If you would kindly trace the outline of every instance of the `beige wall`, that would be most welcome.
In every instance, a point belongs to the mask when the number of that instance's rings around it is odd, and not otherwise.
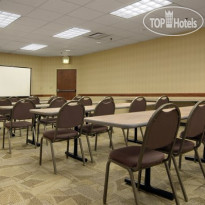
[[[190,35],[182,37],[165,37],[104,51],[77,57],[72,57],[70,65],[63,65],[61,61],[62,57],[41,57],[0,53],[0,65],[32,67],[32,94],[55,94],[56,90],[56,69],[69,68],[78,69],[77,74],[77,85],[78,93],[162,93],[183,93],[201,93],[205,92],[205,83],[204,79],[205,69],[205,27],[199,31]]]
[[[87,55],[80,57],[79,88],[79,93],[163,93],[178,93],[182,92],[191,93],[195,92],[199,93],[205,91],[205,28],[193,34],[182,37],[165,37],[122,47],[105,51]]]

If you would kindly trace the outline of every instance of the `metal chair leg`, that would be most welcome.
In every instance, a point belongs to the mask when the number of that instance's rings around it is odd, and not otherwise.
[[[93,164],[94,160],[93,162],[93,157],[90,144],[89,138],[87,134],[86,133],[86,138],[87,142],[90,155],[91,161]]]
[[[43,164],[42,163],[42,156],[43,142],[43,136],[41,139],[40,150],[40,152],[39,165]]]
[[[124,130],[122,127],[123,136],[124,136],[125,145],[128,146],[127,140],[129,135],[129,129],[127,129],[127,137]]]
[[[9,152],[11,155],[11,143],[10,139],[12,135],[12,129],[10,129],[8,133],[8,137],[9,147]]]
[[[144,136],[144,134],[142,128],[143,127],[140,127],[140,131],[143,139]]]
[[[95,138],[95,151],[97,151],[97,145],[98,135],[96,133]]]
[[[40,129],[40,123],[38,118],[37,125],[37,143],[39,141],[39,137]]]
[[[138,196],[136,186],[133,173],[131,169],[127,169],[129,173],[132,186],[134,196],[135,202],[136,205],[140,204],[139,203],[138,201],[138,197],[137,194]]]
[[[166,170],[169,180],[172,190],[172,192],[173,192],[176,204],[177,205],[179,205],[180,204],[178,199],[176,191],[172,180],[169,168],[166,162],[164,162],[164,163]]]
[[[50,140],[49,143],[50,141],[51,151],[52,157],[54,169],[54,174],[57,174],[57,170],[56,165],[55,156],[53,146],[53,144]]]
[[[181,171],[181,166],[182,158],[182,154],[180,154],[179,157],[179,168]]]
[[[188,202],[188,198],[183,184],[181,178],[177,165],[176,161],[174,156],[172,156],[172,160],[176,171],[179,182],[182,190],[185,201]]]
[[[3,129],[3,138],[2,147],[4,150],[5,138],[5,126]]]
[[[79,136],[79,142],[81,150],[82,157],[83,161],[83,165],[85,166],[85,161],[84,152],[81,139]]]
[[[138,181],[137,185],[138,191],[140,190],[141,178],[142,170],[139,170],[138,173]]]
[[[26,133],[27,131],[26,136],[26,144],[28,144],[28,128],[30,127],[27,127]]]
[[[104,185],[104,189],[103,200],[103,204],[106,204],[107,198],[108,183],[109,177],[109,173],[110,165],[111,161],[109,160],[108,159],[106,166],[105,180]]]
[[[33,125],[32,129],[32,133],[35,146],[35,150],[37,146],[36,135],[35,127]]]
[[[194,152],[195,150],[195,154],[198,160],[202,173],[205,179],[205,172],[203,167],[201,161],[200,157],[198,153],[198,151],[195,147]]]
[[[67,153],[69,152],[69,140],[67,140]],[[68,153],[67,155],[66,153],[66,158],[68,158]]]
[[[108,129],[108,133],[110,140],[110,142],[112,150],[114,149],[114,146],[112,140],[112,129],[111,127],[109,131]]]

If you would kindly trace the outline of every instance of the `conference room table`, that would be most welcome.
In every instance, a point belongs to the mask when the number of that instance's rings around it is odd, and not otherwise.
[[[59,113],[60,108],[44,108],[40,109],[31,109],[30,112],[36,115],[37,123],[39,123],[39,121],[40,117],[44,117],[55,116]],[[74,141],[74,153],[68,153],[66,152],[67,155],[73,158],[80,160],[82,160],[82,158],[78,156],[77,149],[78,144],[76,138]],[[130,107],[131,103],[116,103],[115,106],[116,109],[125,109]],[[88,113],[94,111],[97,105],[98,104],[94,104],[94,105],[85,106],[85,113]],[[154,105],[154,103],[152,102],[148,102],[147,105],[148,106]],[[38,137],[38,132],[37,135]],[[39,146],[38,142],[37,143]],[[87,162],[87,159],[86,160]]]
[[[11,112],[13,108],[16,103],[12,103],[12,105],[8,106],[0,106],[0,110],[7,110]],[[37,104],[35,105],[37,109],[45,108],[49,107],[49,104]],[[28,139],[28,143],[35,144],[34,140],[34,136],[32,140]],[[14,132],[12,135],[15,136]]]
[[[108,115],[92,117],[88,117],[83,120],[88,123],[92,123],[106,126],[115,127],[123,129],[138,128],[136,127],[146,126],[153,113],[156,112],[153,110],[149,110],[151,111],[146,111],[129,113],[125,113],[112,115]],[[148,168],[145,171],[145,177],[144,184],[140,184],[140,189],[163,197],[168,199],[173,200],[174,198],[173,194],[167,191],[152,187],[150,182],[151,180],[151,170],[152,169]],[[181,113],[181,119],[187,119],[191,110],[194,106],[190,106],[186,107],[181,107],[179,108]],[[129,179],[126,178],[125,181],[127,184],[131,184]]]

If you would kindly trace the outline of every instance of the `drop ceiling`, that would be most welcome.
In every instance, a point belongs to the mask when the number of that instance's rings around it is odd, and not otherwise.
[[[22,15],[21,17],[5,28],[0,28],[0,52],[23,54],[42,56],[63,56],[61,55],[77,56],[113,48],[161,37],[162,36],[149,32],[143,25],[142,20],[145,14],[140,15],[129,19],[124,19],[110,14],[110,12],[121,8],[133,3],[137,2],[137,0],[0,0],[0,10]],[[103,39],[97,40],[92,38],[88,38],[89,33],[85,35],[70,39],[65,39],[55,38],[52,36],[73,27],[76,27],[91,30],[90,34],[95,33],[102,33],[108,35]],[[205,17],[205,0],[172,0],[174,6],[175,5],[182,6],[194,9]],[[26,51],[19,49],[25,46],[32,43],[49,45],[47,47],[36,51]],[[69,52],[64,50],[71,50]]]

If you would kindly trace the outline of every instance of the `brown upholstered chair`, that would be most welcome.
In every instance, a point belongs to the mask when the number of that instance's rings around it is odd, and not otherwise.
[[[167,173],[175,199],[177,205],[179,203],[171,177],[167,161],[171,160],[172,148],[177,135],[180,119],[180,112],[178,107],[172,104],[166,104],[155,111],[148,123],[146,129],[142,146],[131,146],[125,147],[111,151],[106,167],[106,171],[105,180],[104,190],[103,203],[106,204],[109,172],[110,164],[112,162],[126,169],[129,173],[132,187],[136,204],[138,204],[138,195],[135,184],[133,172],[139,171],[138,178],[139,183],[141,179],[141,170],[149,168],[161,164],[165,165]],[[171,144],[171,146],[168,155],[167,155],[155,149]]]
[[[18,97],[13,96],[8,98],[11,102],[15,102],[14,103],[19,101],[21,99]]]
[[[55,130],[53,130],[45,131],[41,139],[40,155],[40,159],[39,163],[41,166],[42,162],[42,157],[43,139],[45,139],[49,141],[51,146],[51,151],[54,169],[54,173],[56,174],[57,172],[55,158],[53,146],[53,143],[63,141],[67,141],[67,152],[68,150],[69,140],[74,139],[79,139],[83,161],[83,164],[85,164],[84,154],[81,139],[80,137],[81,133],[81,129],[77,132],[75,128],[79,126],[82,127],[82,126],[84,119],[84,106],[78,102],[76,101],[72,101],[63,105],[60,110],[57,117],[56,127]]]
[[[156,100],[155,109],[157,109],[162,105],[167,104],[165,103],[169,103],[169,99],[168,96],[164,96],[166,95],[159,97],[157,101]]]
[[[33,101],[34,104],[40,104],[40,100],[38,96],[30,96],[28,99],[32,101]]]
[[[140,96],[138,97],[136,97],[131,103],[129,110],[129,112],[136,112],[145,111],[146,109],[146,99],[144,97]],[[123,129],[123,133],[125,141],[126,146],[128,145],[127,142],[127,140],[129,136],[129,129],[127,129],[127,136],[125,136],[125,132],[123,128],[122,131]],[[143,132],[141,126],[140,129],[142,137],[143,137]]]
[[[27,131],[26,144],[28,141],[28,135],[29,127],[32,127],[33,132],[35,132],[33,125],[34,115],[35,114],[30,113],[30,109],[34,109],[35,107],[34,103],[31,101],[20,100],[15,104],[11,113],[11,118],[10,122],[6,122],[4,125],[3,145],[4,148],[5,131],[5,128],[9,130],[8,138],[9,142],[9,151],[11,154],[11,145],[10,138],[12,135],[12,129],[27,129]],[[35,133],[34,136],[35,138]],[[35,142],[35,139],[34,140]]]
[[[85,106],[92,105],[92,99],[90,97],[84,96],[80,98],[79,101],[81,103]]]
[[[79,95],[78,95],[76,96],[71,100],[76,100],[77,101],[81,99],[83,97]]]
[[[40,124],[44,125],[44,132],[45,130],[47,125],[52,125],[52,126],[56,123],[57,117],[55,116],[51,116],[53,117],[46,117],[38,120],[37,131],[37,141],[38,143],[40,128]],[[61,107],[67,102],[65,98],[59,97],[54,98],[52,101],[51,100],[49,107],[47,108],[56,108]]]
[[[90,144],[89,137],[87,136],[95,136],[95,150],[97,150],[97,139],[99,134],[107,132],[109,136],[110,140],[110,145],[112,148],[113,150],[113,145],[111,137],[112,128],[110,127],[94,124],[90,124],[92,123],[83,125],[82,130],[82,134],[86,135],[86,137],[88,144],[89,151],[91,159],[91,162],[93,162],[93,158],[91,149]],[[96,107],[93,115],[96,116],[109,115],[114,114],[115,110],[115,104],[112,98],[107,98],[103,100],[96,106]]]
[[[3,126],[4,128],[4,123],[8,120],[10,119],[10,114],[11,114],[10,110],[0,110],[0,122],[3,122]],[[10,100],[5,98],[5,99],[3,98],[1,99],[0,100],[0,106],[11,106],[12,104]],[[6,129],[3,129],[3,133],[5,130]],[[4,132],[3,135],[5,134]]]
[[[185,129],[181,134],[181,138],[176,138],[175,145],[174,143],[173,150],[172,159],[181,187],[186,202],[187,200],[188,202],[188,198],[182,182],[180,174],[177,166],[176,163],[175,157],[179,156],[179,167],[181,170],[181,165],[182,155],[186,153],[194,150],[195,154],[195,156],[197,159],[199,163],[202,173],[205,179],[205,173],[198,152],[198,148],[199,148],[204,137],[205,127],[205,101],[199,101],[193,108],[188,117]],[[169,149],[169,146],[161,149],[159,150],[165,152],[163,153],[167,153]]]
[[[48,101],[48,105],[49,104],[56,98],[58,97],[56,96],[51,96]]]

